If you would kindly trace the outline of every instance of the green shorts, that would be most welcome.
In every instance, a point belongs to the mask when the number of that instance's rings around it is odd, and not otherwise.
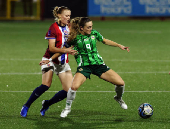
[[[95,65],[81,66],[77,67],[77,69],[76,73],[82,73],[85,77],[90,79],[90,75],[93,74],[99,77],[104,73],[110,69],[109,67],[103,64],[99,65]]]

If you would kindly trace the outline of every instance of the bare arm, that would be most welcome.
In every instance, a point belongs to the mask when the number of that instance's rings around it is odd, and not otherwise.
[[[51,61],[57,58],[63,54],[61,53],[56,53],[48,60],[44,60],[40,61],[39,65],[42,65],[47,64]],[[73,55],[77,53],[77,51],[73,53],[70,54]],[[66,49],[65,45],[62,49]],[[74,48],[72,47],[74,46],[70,47],[70,49]]]
[[[56,53],[48,60],[44,60],[40,61],[39,65],[41,66],[42,65],[50,63],[49,62],[62,55],[61,53]]]
[[[60,48],[55,47],[55,41],[57,40],[53,39],[49,39],[49,48],[50,52],[55,53],[63,53],[61,54],[66,53],[71,54],[76,52],[76,50],[74,50],[71,48],[67,48],[63,47],[62,49]]]
[[[130,52],[129,47],[126,47],[122,45],[108,39],[105,39],[104,37],[103,42],[104,44],[116,47],[118,47],[123,50],[127,50],[129,53],[129,50]]]

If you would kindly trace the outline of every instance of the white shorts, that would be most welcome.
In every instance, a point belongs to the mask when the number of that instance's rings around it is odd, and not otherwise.
[[[64,72],[71,70],[71,69],[68,63],[67,63],[63,65],[59,65],[52,62],[48,62],[50,63],[41,66],[41,70],[44,71],[52,70],[50,71],[52,71],[57,75]],[[43,57],[42,60],[48,60],[48,58]]]

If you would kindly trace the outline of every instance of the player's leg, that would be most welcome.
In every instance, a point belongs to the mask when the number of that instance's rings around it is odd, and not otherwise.
[[[100,76],[100,78],[101,78],[109,82],[110,82],[115,85],[115,90],[117,94],[114,98],[120,105],[123,109],[127,109],[127,105],[125,103],[122,99],[122,94],[123,96],[125,84],[122,78],[114,71],[110,69],[110,70],[107,71]]]
[[[53,72],[52,70],[48,70],[47,72],[43,71],[42,78],[42,84],[38,87],[34,89],[34,90],[27,101],[23,106],[21,110],[20,114],[22,117],[26,117],[27,115],[28,110],[32,103],[38,98],[46,91],[48,90],[51,85],[52,82]]]
[[[67,93],[70,87],[71,87],[72,79],[73,81],[73,76],[71,70],[61,73],[58,75],[62,85],[63,90],[60,91],[56,94],[55,95],[52,99],[49,100],[49,106],[62,100],[66,98],[67,97]]]
[[[67,117],[68,113],[72,112],[71,111],[71,107],[72,103],[75,98],[77,89],[85,82],[86,78],[82,73],[76,73],[73,79],[71,88],[69,88],[67,95],[66,106],[64,110],[62,111],[60,116],[63,118]]]
[[[71,85],[73,78],[72,72],[70,70],[62,73],[61,73],[58,75],[62,85],[63,90],[62,90],[55,94],[53,98],[49,100],[49,106],[51,106],[51,105],[60,101],[66,98],[67,97],[67,93],[69,89],[71,86]]]
[[[60,65],[56,65],[55,73],[57,74],[61,82],[63,90],[62,90],[58,92],[49,100],[43,100],[42,105],[42,109],[41,107],[40,113],[43,117],[44,116],[46,111],[50,108],[48,107],[51,106],[51,105],[56,103],[66,98],[67,96],[67,92],[68,90],[71,86],[72,81],[73,77],[70,66],[68,65],[70,64],[66,64],[65,66],[64,64],[64,67]]]

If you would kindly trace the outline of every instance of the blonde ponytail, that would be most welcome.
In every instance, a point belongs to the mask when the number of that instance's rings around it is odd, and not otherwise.
[[[65,10],[70,10],[70,9],[64,6],[58,7],[57,5],[55,8],[54,6],[53,13],[54,18],[55,16],[55,21],[58,22],[59,20],[58,14],[60,14]]]
[[[55,17],[55,21],[58,21],[59,17],[58,18],[58,13],[57,13],[59,9],[59,8],[60,7],[56,6],[53,11],[53,16]]]

